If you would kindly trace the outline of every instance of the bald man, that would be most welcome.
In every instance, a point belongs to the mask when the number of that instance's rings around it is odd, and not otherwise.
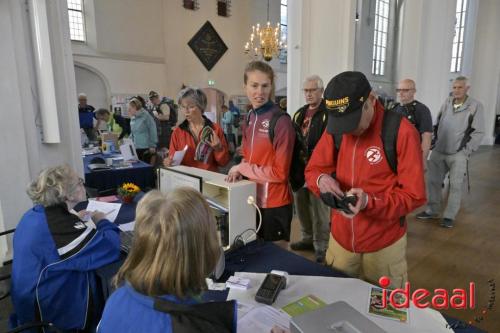
[[[414,81],[410,79],[404,79],[398,83],[398,87],[396,90],[399,102],[394,109],[394,111],[401,113],[417,128],[421,136],[421,146],[423,153],[424,165],[430,149],[433,130],[432,118],[431,113],[427,106],[420,102],[415,100],[416,86]]]

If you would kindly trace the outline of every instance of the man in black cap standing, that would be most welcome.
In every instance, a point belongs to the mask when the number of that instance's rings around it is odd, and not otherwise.
[[[170,138],[172,130],[172,127],[174,127],[177,120],[174,113],[175,110],[172,110],[170,106],[167,98],[160,99],[160,97],[158,93],[154,91],[150,91],[148,96],[152,104],[152,108],[149,111],[155,121],[157,125],[158,141],[158,148],[169,148]]]
[[[326,257],[327,264],[352,276],[362,278],[376,284],[381,276],[388,276],[391,280],[390,288],[402,287],[407,280],[406,247],[406,225],[404,216],[425,203],[424,175],[419,134],[412,124],[402,116],[384,110],[382,105],[378,100],[365,76],[360,72],[343,72],[332,79],[327,86],[324,95],[328,116],[328,125],[312,154],[306,169],[306,177],[307,187],[331,206],[333,206],[331,220],[332,225]],[[347,204],[342,198],[355,199],[355,204]],[[392,144],[388,144],[387,138],[393,135]],[[338,209],[345,203],[344,210]]]

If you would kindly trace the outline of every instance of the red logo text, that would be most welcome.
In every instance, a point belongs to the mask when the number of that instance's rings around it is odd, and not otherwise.
[[[420,288],[412,291],[410,287],[410,283],[406,282],[404,288],[397,288],[393,290],[386,289],[391,283],[390,278],[384,276],[379,279],[379,285],[383,288],[382,307],[386,309],[388,301],[393,308],[409,308],[411,302],[418,308],[427,308],[431,306],[435,309],[439,310],[451,308],[458,309],[474,309],[476,305],[475,292],[475,283],[470,281],[468,289],[454,288],[451,294],[445,289],[437,288],[432,292],[424,288]]]

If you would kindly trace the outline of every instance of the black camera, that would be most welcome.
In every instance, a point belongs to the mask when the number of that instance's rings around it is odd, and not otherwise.
[[[319,194],[323,202],[334,209],[340,210],[348,214],[354,214],[349,208],[349,204],[356,205],[357,201],[357,195],[348,195],[344,194],[342,197],[338,198],[331,192],[325,192]]]

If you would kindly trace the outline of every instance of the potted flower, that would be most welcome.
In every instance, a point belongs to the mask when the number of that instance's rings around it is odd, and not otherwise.
[[[141,191],[140,187],[132,183],[123,183],[121,187],[118,188],[117,192],[121,199],[123,203],[132,203],[133,200],[136,195]]]

